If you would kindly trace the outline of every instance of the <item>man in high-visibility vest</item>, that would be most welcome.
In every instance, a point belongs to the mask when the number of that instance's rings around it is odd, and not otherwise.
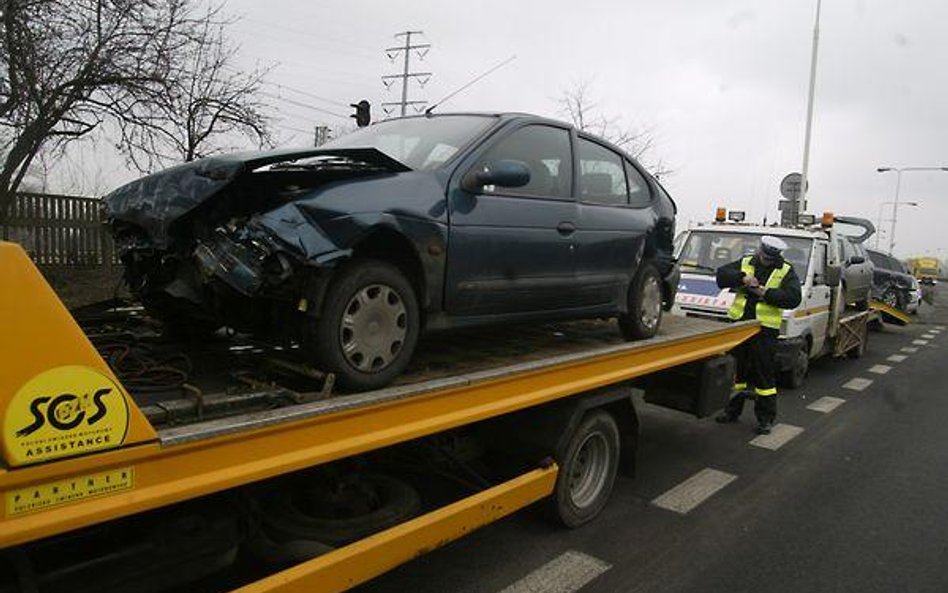
[[[735,391],[724,411],[715,418],[720,423],[737,422],[747,397],[754,397],[758,434],[769,434],[776,419],[776,351],[783,310],[796,308],[801,303],[801,284],[791,265],[784,260],[782,253],[787,247],[786,242],[776,237],[766,235],[761,238],[760,244],[755,254],[718,268],[716,275],[718,287],[730,288],[737,293],[727,314],[734,321],[758,319],[762,327],[759,333],[736,348],[733,353],[737,362],[737,373],[734,387]]]

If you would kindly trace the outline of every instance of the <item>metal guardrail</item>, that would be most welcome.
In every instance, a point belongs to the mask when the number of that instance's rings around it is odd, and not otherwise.
[[[10,206],[6,221],[0,228],[0,238],[20,244],[38,266],[95,266],[110,267],[117,263],[110,236],[103,223],[100,211],[100,200],[96,198],[34,193],[18,193]]]

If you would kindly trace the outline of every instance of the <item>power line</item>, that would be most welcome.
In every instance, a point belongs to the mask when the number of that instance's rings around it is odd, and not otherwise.
[[[349,104],[338,101],[306,91],[300,88],[268,80],[260,79],[260,84],[283,90],[289,91],[339,107],[348,108]],[[243,71],[235,67],[227,65],[222,65],[222,68],[236,74],[244,74]],[[370,85],[365,83],[357,84],[357,85],[367,89]],[[351,84],[351,82],[347,82],[343,84]]]
[[[243,20],[304,37],[309,40],[330,40],[334,46],[342,42],[346,47],[358,50],[364,57],[375,59],[377,50],[371,48],[365,45],[359,45],[352,42],[351,39],[345,39],[338,37],[334,37],[323,32],[319,32],[318,36],[314,35],[313,31],[308,31],[254,18],[243,17]],[[349,55],[355,55],[351,51]]]
[[[259,94],[284,102],[288,104],[293,105],[342,119],[349,120],[348,116],[333,112],[328,110],[313,106],[309,104],[282,97],[278,95],[266,92],[262,92]]]
[[[384,51],[392,62],[402,52],[404,59],[403,73],[396,75],[387,75],[382,77],[383,83],[388,89],[397,78],[402,80],[401,101],[382,103],[383,110],[387,113],[391,112],[386,107],[400,106],[400,115],[405,117],[408,104],[424,106],[426,102],[421,100],[413,101],[408,101],[408,87],[409,79],[413,78],[417,80],[421,86],[425,85],[432,76],[432,72],[410,72],[410,57],[413,49],[419,59],[423,59],[431,48],[431,44],[411,44],[412,35],[421,35],[424,31],[405,31],[394,36],[405,38],[405,45],[388,48]]]
[[[304,90],[292,87],[279,83],[266,81],[264,84],[284,90],[294,92],[301,95],[328,103],[339,107],[348,108],[349,104],[341,102],[314,94]]]
[[[291,44],[296,48],[303,47],[317,52],[328,53],[337,56],[341,55],[353,58],[369,61],[376,59],[363,54],[340,51],[337,49],[320,46],[310,43],[287,38],[254,31],[253,35],[276,43]]]

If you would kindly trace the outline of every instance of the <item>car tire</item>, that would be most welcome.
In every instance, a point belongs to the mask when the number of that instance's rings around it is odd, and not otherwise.
[[[593,410],[586,415],[571,436],[559,461],[560,466],[553,494],[549,502],[548,510],[557,521],[570,528],[578,527],[594,519],[608,502],[618,470],[620,451],[620,433],[613,416],[604,410]]]
[[[791,389],[799,389],[805,382],[809,368],[809,354],[806,348],[802,347],[797,352],[792,368],[781,373],[781,384],[785,387]]]
[[[362,260],[349,263],[339,271],[328,289],[321,313],[307,333],[304,345],[318,367],[323,371],[335,373],[337,385],[346,390],[359,391],[382,388],[396,378],[408,365],[415,348],[420,330],[420,313],[417,298],[410,282],[398,268],[385,262],[374,260]]]
[[[382,474],[366,474],[359,477],[364,489],[371,493],[377,504],[375,508],[363,514],[333,516],[306,498],[306,488],[285,488],[277,491],[263,508],[263,526],[268,536],[276,542],[313,541],[333,547],[343,546],[403,522],[417,515],[421,507],[421,499],[416,489],[404,481]]]
[[[663,309],[662,302],[662,279],[655,266],[649,262],[643,262],[631,283],[629,293],[628,312],[620,315],[618,319],[619,325],[625,340],[637,340],[650,338],[655,335],[660,327]]]
[[[898,310],[902,310],[904,305],[903,305],[901,296],[895,288],[890,287],[883,293],[882,300],[883,303]]]

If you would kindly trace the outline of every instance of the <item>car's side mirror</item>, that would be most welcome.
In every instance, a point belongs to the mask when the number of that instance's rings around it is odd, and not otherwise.
[[[824,284],[830,287],[835,287],[840,284],[842,273],[841,267],[833,265],[827,265],[824,270],[823,275],[823,280]]]
[[[856,255],[849,257],[848,264],[851,265],[856,265],[865,263],[866,259],[862,256]]]
[[[466,174],[462,181],[462,186],[465,190],[474,192],[479,191],[484,187],[492,185],[502,187],[522,187],[529,183],[531,176],[529,167],[524,162],[513,160],[500,160],[486,164],[484,168],[473,169]]]

